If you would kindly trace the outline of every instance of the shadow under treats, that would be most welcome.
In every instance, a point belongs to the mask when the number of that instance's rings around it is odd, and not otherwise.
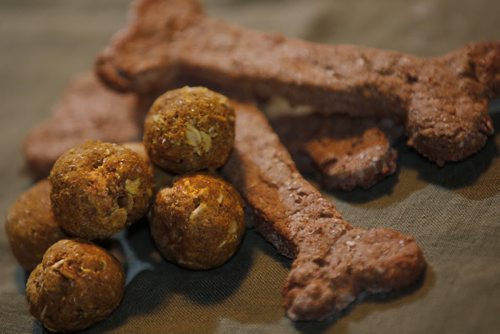
[[[219,303],[236,292],[253,265],[252,254],[256,237],[253,232],[247,231],[242,243],[235,255],[227,262],[223,266],[209,270],[197,271],[182,268],[172,263],[163,260],[156,249],[150,235],[148,223],[145,221],[132,225],[125,234],[126,244],[118,255],[126,266],[127,276],[131,273],[130,268],[140,266],[144,271],[131,271],[135,278],[126,287],[124,299],[118,309],[107,319],[89,329],[86,333],[99,333],[104,331],[118,328],[125,323],[133,316],[143,314],[149,314],[168,304],[168,300],[174,295],[183,295],[200,305],[209,305]],[[125,254],[130,251],[133,255]]]

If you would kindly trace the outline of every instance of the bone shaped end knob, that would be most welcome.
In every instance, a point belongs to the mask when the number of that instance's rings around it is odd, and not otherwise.
[[[158,90],[158,87],[169,87],[176,77],[175,60],[171,61],[170,51],[171,47],[169,43],[174,41],[177,34],[194,25],[205,16],[202,5],[196,0],[143,0],[133,2],[131,8],[127,28],[121,30],[113,36],[112,41],[97,57],[95,63],[95,71],[98,77],[108,86],[119,92],[139,92],[150,93]]]
[[[488,113],[488,101],[500,94],[500,42],[489,42],[472,44],[441,57],[424,60],[424,65],[419,68],[411,87],[412,91],[408,103],[407,126],[408,144],[416,149],[422,154],[439,165],[443,165],[447,161],[458,161],[479,151],[485,144],[488,136],[494,133],[492,121]]]
[[[394,291],[411,285],[420,278],[425,268],[425,262],[421,250],[414,239],[389,229],[380,228],[371,230],[355,229],[349,230],[333,244],[326,254],[316,255],[307,254],[303,257],[300,253],[295,261],[283,291],[286,314],[291,320],[320,320],[344,309],[355,300],[364,292],[375,293]]]

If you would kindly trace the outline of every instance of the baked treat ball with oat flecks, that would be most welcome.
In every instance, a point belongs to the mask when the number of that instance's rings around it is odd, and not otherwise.
[[[26,271],[30,271],[41,262],[44,253],[54,243],[66,237],[65,233],[61,230],[54,218],[51,207],[50,195],[51,187],[48,180],[42,180],[23,193],[9,209],[5,226],[7,236],[12,252],[19,263]]]
[[[64,231],[73,236],[89,239],[105,238],[110,236],[146,215],[149,207],[153,192],[153,177],[151,168],[144,159],[131,150],[117,144],[106,143],[98,141],[89,141],[66,152],[57,160],[52,169],[49,177],[52,187],[51,197],[53,212],[57,222]]]
[[[237,191],[228,183],[218,177],[207,174],[195,174],[181,177],[169,188],[162,189],[157,195],[152,220],[150,224],[151,232],[153,238],[162,255],[168,260],[190,269],[208,269],[222,265],[235,253],[242,239],[245,228],[244,221],[243,202]]]
[[[41,263],[32,271],[27,282],[26,295],[31,314],[42,323],[44,327],[52,331],[62,332],[82,330],[102,320],[112,313],[118,306],[122,299],[124,291],[124,271],[119,261],[103,249],[87,241],[66,239],[56,243],[47,250]]]
[[[168,171],[176,173],[185,173],[210,168],[217,168],[222,166],[228,158],[234,144],[235,126],[235,113],[227,98],[206,88],[200,87],[186,87],[169,91],[157,98],[146,117],[144,129],[144,145],[153,163]]]

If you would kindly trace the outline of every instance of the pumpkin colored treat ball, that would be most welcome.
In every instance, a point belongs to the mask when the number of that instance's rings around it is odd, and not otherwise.
[[[10,246],[13,253],[18,262],[26,271],[30,271],[41,262],[44,253],[54,243],[66,237],[56,222],[52,213],[50,197],[51,187],[48,180],[41,180],[21,195],[10,208],[7,215],[7,219],[5,227]]]
[[[245,230],[243,206],[242,201],[237,191],[228,183],[217,177],[206,174],[185,175],[174,183],[172,187],[161,190],[157,195],[152,220],[150,226],[152,236],[162,255],[168,260],[190,269],[209,269],[223,264],[234,254],[240,243]]]
[[[228,158],[234,143],[235,129],[235,113],[228,99],[224,96],[202,87],[186,87],[169,91],[157,98],[146,117],[144,129],[144,142],[147,152],[154,164],[168,171],[176,173],[182,173],[200,170],[208,168],[217,168],[222,166]]]
[[[117,144],[105,143],[98,141],[89,141],[66,152],[57,160],[52,169],[49,178],[52,185],[51,199],[54,216],[62,229],[70,235],[88,239],[105,238],[110,236],[132,223],[142,218],[147,212],[153,192],[153,177],[151,168],[144,159],[131,150]]]
[[[30,313],[48,329],[54,331],[75,331],[84,329],[104,319],[116,309],[122,299],[124,291],[124,273],[121,264],[105,250],[91,243],[81,240],[61,240],[49,248],[45,254],[42,263],[38,265],[30,275],[26,287],[26,295],[29,305]]]

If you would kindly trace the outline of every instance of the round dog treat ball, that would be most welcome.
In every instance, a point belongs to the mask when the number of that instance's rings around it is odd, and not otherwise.
[[[146,117],[144,129],[144,142],[147,152],[154,164],[168,171],[176,173],[182,173],[200,170],[208,168],[217,168],[222,166],[228,158],[234,143],[235,129],[235,113],[226,97],[202,87],[185,87],[183,88],[169,91],[157,98]]]
[[[131,150],[117,144],[105,143],[97,141],[89,141],[66,152],[57,160],[52,169],[49,178],[52,185],[51,197],[53,212],[57,222],[64,231],[71,235],[87,239],[103,238],[108,237],[141,218],[146,214],[152,197],[153,177],[151,168],[144,159]]]
[[[157,195],[152,220],[150,226],[152,236],[161,254],[168,260],[190,269],[209,269],[223,264],[234,254],[240,243],[245,230],[243,204],[238,192],[229,184],[220,178],[204,174],[182,176],[171,187],[162,189]]]
[[[12,252],[19,263],[26,271],[30,271],[41,262],[44,253],[54,243],[66,237],[65,233],[60,229],[52,213],[50,197],[51,187],[48,180],[41,180],[21,195],[9,209],[5,226],[7,236]]]
[[[124,274],[121,264],[111,255],[103,249],[89,242],[81,240],[61,240],[49,248],[45,254],[42,263],[38,265],[30,275],[26,287],[26,295],[31,314],[42,323],[44,327],[52,331],[75,331],[84,329],[104,319],[118,307],[124,292]]]

